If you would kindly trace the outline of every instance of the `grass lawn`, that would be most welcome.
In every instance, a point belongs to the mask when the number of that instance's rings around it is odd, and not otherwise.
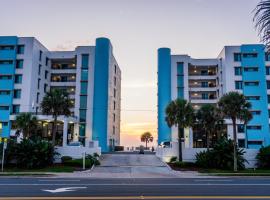
[[[18,168],[14,166],[5,166],[4,169],[4,173],[0,173],[0,176],[7,175],[36,175],[52,173],[71,173],[75,171],[79,171],[83,170],[83,160],[81,159],[76,159],[67,161],[63,164],[54,164],[54,165],[43,168],[37,169],[24,169]],[[91,168],[92,165],[91,165],[90,161],[86,159],[86,160],[85,164],[86,170]]]
[[[173,170],[180,171],[197,171],[201,173],[217,176],[270,176],[270,169],[248,169],[242,170],[235,172],[231,170],[210,169],[206,169],[200,168],[193,163],[183,162],[176,162],[174,163],[168,163],[168,164]]]
[[[235,172],[231,170],[227,170],[209,169],[200,169],[199,172],[202,173],[206,173],[211,175],[224,176],[270,176],[270,169],[248,169],[242,170]]]

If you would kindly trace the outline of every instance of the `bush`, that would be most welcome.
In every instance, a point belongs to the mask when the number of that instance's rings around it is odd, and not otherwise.
[[[68,156],[62,156],[61,158],[61,162],[64,163],[67,161],[72,160],[72,157]]]
[[[234,141],[223,138],[217,142],[212,149],[208,151],[204,151],[196,154],[196,163],[199,167],[206,168],[212,168],[221,169],[232,170],[233,168],[233,159],[234,161],[233,151],[234,147],[233,146],[233,142]],[[245,162],[248,162],[243,158],[244,153],[245,153],[243,149],[242,149],[237,148],[237,161],[238,169],[241,169],[240,170],[245,168]]]
[[[259,152],[256,157],[257,161],[257,166],[260,168],[270,168],[270,146],[266,146],[268,147],[262,147],[259,151]]]
[[[52,164],[54,160],[54,156],[57,155],[52,144],[46,140],[42,140],[37,138],[38,139],[24,139],[19,143],[17,143],[11,140],[8,144],[5,155],[6,164],[15,164],[17,167],[22,168],[32,169],[35,168],[41,168],[46,167]]]
[[[124,151],[124,146],[115,146],[114,149],[116,151]]]
[[[176,156],[172,156],[174,157],[171,157],[169,163],[175,163],[177,161],[177,157]]]
[[[90,154],[86,156],[86,159],[89,160],[91,166],[94,165],[100,165],[99,159],[98,161],[99,156],[100,155],[97,154],[91,155]],[[96,157],[97,155],[98,157]]]
[[[198,166],[194,163],[190,162],[185,162],[177,161],[173,164],[177,167],[182,168],[191,168],[196,167]]]

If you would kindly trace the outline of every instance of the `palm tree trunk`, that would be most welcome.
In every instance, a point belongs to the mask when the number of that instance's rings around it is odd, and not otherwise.
[[[209,133],[210,132],[206,131],[206,137],[207,147],[207,151],[209,151],[209,145],[210,147],[209,140]]]
[[[54,117],[54,121],[52,127],[52,145],[55,146],[56,136],[56,129],[57,117]]]
[[[237,140],[236,125],[236,119],[232,119],[233,125],[233,136],[234,138],[233,142],[234,150],[233,154],[234,156],[234,170],[236,173],[237,169]]]
[[[178,138],[179,142],[178,140],[179,144],[179,161],[181,162],[183,160],[182,155],[182,138],[184,130],[184,129],[179,126],[178,127]]]
[[[147,148],[147,143],[148,141],[146,139],[146,150]]]

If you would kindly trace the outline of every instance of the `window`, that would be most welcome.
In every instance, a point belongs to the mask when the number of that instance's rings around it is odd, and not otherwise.
[[[115,113],[113,113],[113,122],[115,122],[116,116],[115,118]]]
[[[203,88],[208,87],[208,82],[201,82],[201,87],[205,87]]]
[[[21,97],[21,89],[18,89],[14,90],[14,96],[13,94],[14,99],[20,99]]]
[[[5,90],[1,90],[0,93],[0,95],[10,95],[10,91]]]
[[[14,50],[14,46],[10,45],[1,45],[0,48],[0,50]]]
[[[249,125],[248,124],[247,129],[252,130],[261,130],[261,126],[259,125]]]
[[[49,59],[50,58],[46,57],[46,64],[45,62],[46,66],[48,66]]]
[[[242,67],[235,67],[234,70],[235,75],[242,75]]]
[[[82,64],[81,68],[85,68],[83,69],[88,68],[89,56],[88,54],[82,54],[82,61],[81,66]]]
[[[86,109],[80,109],[79,112],[79,118],[80,122],[85,122],[86,120]]]
[[[6,65],[13,64],[13,61],[11,60],[0,60],[0,65]]]
[[[16,60],[16,68],[19,69],[23,68],[23,60]]]
[[[85,95],[81,95],[80,98],[80,109],[84,109],[87,108],[87,96]]]
[[[113,135],[115,135],[115,126],[113,126]]]
[[[246,100],[260,100],[260,96],[246,96],[246,98],[245,96]]]
[[[261,111],[257,110],[254,110],[249,112],[253,113],[251,114],[254,115],[260,115]]]
[[[116,96],[116,89],[114,89],[114,99]]]
[[[2,124],[2,126],[8,126],[8,122],[1,122]]]
[[[42,65],[39,64],[38,71],[38,75],[42,74],[41,73],[41,69]]]
[[[244,67],[244,71],[247,72],[257,72],[258,71],[258,67]]]
[[[114,86],[116,86],[116,77],[114,77]]]
[[[202,99],[208,99],[209,97],[207,93],[202,93]]]
[[[47,86],[49,85],[45,84],[44,85],[44,93],[48,92],[47,91]]]
[[[40,87],[40,83],[41,79],[39,77],[38,82],[38,90]]]
[[[257,53],[243,53],[243,57],[246,58],[256,58],[257,57]]]
[[[13,105],[12,108],[12,114],[18,114],[20,111],[20,105]]]
[[[259,84],[259,82],[257,81],[248,81],[250,82],[245,82],[245,86],[258,86]]]
[[[17,84],[23,83],[22,82],[22,75],[21,74],[17,74],[16,76],[15,74],[15,78],[14,82]]]
[[[245,126],[242,124],[238,124],[237,127],[237,132],[240,133],[244,133],[245,131]]]
[[[42,55],[43,53],[40,49],[39,54],[39,61],[42,61]]]
[[[234,53],[234,61],[238,62],[242,60],[241,57],[241,53]]]
[[[9,110],[9,106],[0,106],[0,110],[4,111],[2,110],[6,111]]]
[[[270,81],[267,81],[267,89],[270,89]]]
[[[115,75],[117,72],[117,66],[115,64],[114,69]]]
[[[116,107],[116,102],[114,100],[113,104],[113,108],[115,111]]]
[[[83,95],[87,95],[88,82],[81,82],[81,87],[80,94]]]
[[[270,75],[270,66],[266,66],[266,75]]]
[[[88,81],[88,69],[82,69],[81,72],[81,81]]]
[[[184,74],[184,70],[183,72],[184,69],[183,68],[183,63],[181,62],[179,63],[177,63],[177,75],[183,75]]]
[[[243,86],[242,81],[235,81],[235,89],[243,89]]]
[[[46,69],[45,71],[45,79],[47,79],[48,75],[48,71]]]
[[[23,45],[18,45],[17,48],[17,54],[24,54],[24,52],[25,46]]]
[[[267,95],[268,99],[268,104],[270,104],[270,95]]]
[[[248,145],[262,145],[262,141],[248,141]]]
[[[0,80],[8,80],[12,79],[12,76],[10,75],[0,75]]]
[[[241,148],[245,148],[245,139],[238,139],[238,146]]]
[[[39,103],[39,97],[40,93],[38,91],[36,98],[36,103]]]
[[[270,61],[270,53],[265,53],[265,61]]]

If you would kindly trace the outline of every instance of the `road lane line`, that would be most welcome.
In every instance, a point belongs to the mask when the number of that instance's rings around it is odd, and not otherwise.
[[[51,180],[53,179],[47,180],[40,179],[40,180],[37,181],[44,182],[80,182],[80,180],[72,180],[74,179],[70,180],[63,180],[59,179]]]
[[[219,180],[221,179],[216,180],[212,179],[214,180],[209,180],[205,179],[207,180],[201,179],[197,179],[193,181],[196,182],[231,182],[234,180],[223,179],[225,180]]]
[[[0,184],[0,186],[60,186],[58,185],[63,186],[61,185],[68,186],[270,186],[270,183],[243,183],[239,184],[235,183],[227,183],[229,184],[221,183],[201,183],[183,184],[177,184],[179,183],[171,184],[138,184],[134,183],[130,184],[124,183],[111,183],[105,184],[107,183],[101,184],[89,184],[77,183],[79,184],[73,183],[68,184],[66,183],[41,183],[31,184],[33,183],[25,184],[10,184],[6,183],[8,184]]]
[[[49,200],[53,199],[64,200],[75,200],[73,199],[80,200],[106,200],[104,199],[110,200],[114,200],[133,199],[181,199],[235,199],[239,200],[246,199],[270,199],[270,196],[106,196],[102,197],[98,196],[86,197],[79,197],[73,196],[75,197],[0,197],[0,200],[33,200],[31,199],[40,200]]]

